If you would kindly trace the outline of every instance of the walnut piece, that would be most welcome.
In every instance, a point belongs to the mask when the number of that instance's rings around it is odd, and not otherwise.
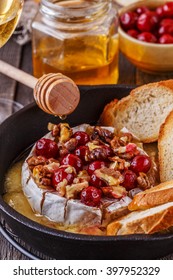
[[[147,175],[147,174],[140,172],[138,177],[137,178],[138,187],[144,190],[148,189],[148,188],[152,187],[151,183]]]

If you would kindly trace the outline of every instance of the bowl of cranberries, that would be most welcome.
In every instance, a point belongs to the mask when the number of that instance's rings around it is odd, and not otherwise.
[[[153,1],[147,0],[149,1],[142,1],[125,7],[120,10],[119,19],[119,32],[120,48],[121,52],[125,55],[128,60],[140,69],[147,72],[158,73],[173,72],[173,57],[172,53],[173,47],[173,1]]]

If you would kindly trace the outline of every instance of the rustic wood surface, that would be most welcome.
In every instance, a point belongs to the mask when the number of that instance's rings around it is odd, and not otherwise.
[[[31,44],[29,43],[22,47],[14,42],[12,37],[9,42],[2,48],[0,50],[0,59],[1,59],[31,74],[32,74],[32,63]],[[142,72],[138,70],[121,55],[119,61],[119,79],[118,83],[120,84],[139,85],[147,83],[166,79],[173,78],[173,74],[163,75],[153,75]],[[9,78],[5,76],[0,74],[0,97],[5,93],[6,97],[12,99],[19,102],[25,106],[33,101],[32,89],[20,84]],[[0,259],[11,260],[25,260],[29,258],[24,255],[17,250],[0,234]],[[35,252],[31,249],[31,252],[38,255],[42,259],[50,259],[45,256],[38,253],[40,252]],[[173,254],[165,257],[164,259],[173,259]],[[19,240],[17,241],[22,243],[22,247],[26,245]]]

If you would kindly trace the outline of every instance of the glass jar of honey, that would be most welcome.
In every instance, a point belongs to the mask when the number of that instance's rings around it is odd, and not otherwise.
[[[42,0],[40,4],[40,8],[32,24],[33,35],[32,44],[33,64],[34,76],[38,78],[44,74],[50,73],[59,72],[73,79],[76,84],[81,85],[112,84],[117,83],[118,77],[118,36],[117,32],[118,18],[116,11],[113,7],[111,0]]]

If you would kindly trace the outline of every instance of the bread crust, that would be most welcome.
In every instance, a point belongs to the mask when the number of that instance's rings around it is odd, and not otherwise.
[[[99,120],[99,124],[103,123],[106,126],[113,126],[114,128],[114,113],[116,109],[116,106],[118,102],[118,99],[115,99],[113,100],[105,106],[103,111],[101,115]]]
[[[171,80],[162,81],[148,84],[140,86],[132,90],[128,96],[123,98],[117,102],[117,100],[113,101],[106,106],[103,111],[100,118],[100,125],[107,126],[114,126],[117,133],[125,126],[133,133],[144,143],[150,143],[158,140],[159,130],[161,125],[165,120],[167,116],[173,109],[173,79],[169,79]],[[153,94],[155,99],[158,95],[158,105],[161,109],[163,107],[164,114],[159,114],[157,119],[157,115],[154,120],[154,116],[150,120],[150,114],[151,110],[155,110],[152,108]],[[151,131],[151,125],[156,129],[153,129],[151,133],[146,134],[142,129],[143,126],[147,132]],[[165,98],[163,102],[163,94],[161,93],[165,93]],[[140,120],[140,115],[141,117],[143,113],[144,117]],[[146,108],[147,105],[147,110],[143,110],[144,106]],[[157,124],[153,126],[153,121]],[[169,106],[167,106],[166,102],[168,102]],[[157,112],[157,108],[155,108],[156,114]],[[139,117],[139,120],[136,119]]]
[[[173,180],[168,182],[162,183],[152,188],[139,193],[136,195],[135,196],[132,201],[128,206],[128,208],[130,211],[141,210],[149,209],[149,208],[169,202],[173,202]]]
[[[173,204],[167,203],[169,204],[166,204],[167,208],[165,209],[159,210],[160,206],[153,207],[159,211],[155,213],[147,216],[135,219],[132,221],[125,224],[123,224],[123,220],[129,216],[130,215],[135,217],[135,215],[141,213],[146,213],[144,212],[149,210],[148,209],[143,211],[135,211],[122,218],[119,219],[111,223],[107,226],[107,235],[120,235],[141,234],[152,234],[167,229],[173,225]]]
[[[165,121],[161,126],[158,141],[158,153],[160,172],[160,178],[161,182],[163,182],[168,181],[173,179],[173,147],[172,149],[173,141],[172,143],[173,137],[173,110],[167,117]]]

